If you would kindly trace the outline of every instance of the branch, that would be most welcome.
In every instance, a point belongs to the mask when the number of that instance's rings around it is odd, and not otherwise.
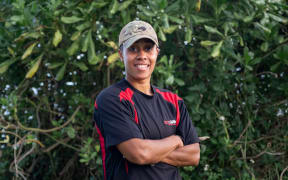
[[[35,149],[36,146],[34,145],[32,145],[32,148],[23,155],[16,161],[18,165],[24,158],[25,158],[29,155],[32,154]]]
[[[203,137],[199,137],[200,142],[201,141],[204,141],[210,139],[210,137],[208,136],[201,136]]]
[[[236,145],[241,139],[251,124],[251,121],[249,120],[246,126],[242,132],[241,133],[237,140],[235,140],[232,146],[232,147]]]
[[[260,137],[259,139],[248,141],[247,144],[257,143],[258,142],[266,139],[270,139],[275,137],[279,137],[276,135],[272,135],[274,136],[268,136]],[[239,141],[236,143],[241,143],[242,144],[246,142],[243,142]]]
[[[55,111],[44,109],[46,108],[40,108],[39,106],[40,109],[47,112],[57,115],[61,116],[62,115],[64,114]],[[33,101],[26,97],[25,99],[27,103],[28,102],[29,103],[36,108],[38,107],[34,102]]]
[[[22,137],[15,133],[10,131],[4,131],[6,132],[2,132],[8,134],[13,135],[18,138],[21,139],[22,139]]]
[[[284,46],[284,45],[288,44],[288,40],[285,41],[279,44],[273,49],[265,54],[265,55],[260,58],[263,59],[269,56],[273,53],[280,47]]]
[[[24,141],[28,142],[32,142],[36,143],[42,147],[43,148],[46,146],[38,140],[34,139],[28,139]]]
[[[288,170],[288,166],[281,172],[280,179],[280,180],[284,179],[283,178],[284,173]]]
[[[274,104],[274,106],[279,106],[280,105],[288,102],[288,99],[284,99],[286,100],[283,100]]]
[[[233,158],[230,160],[241,160],[254,159],[258,158],[263,155],[265,154],[273,156],[280,156],[285,154],[285,152],[271,152],[263,151],[258,154],[254,156],[245,157],[237,158]]]
[[[77,153],[75,153],[73,157],[68,161],[62,170],[59,174],[60,177],[64,175],[65,175],[65,174],[69,169],[70,167],[74,165],[74,163],[77,158]]]
[[[57,140],[57,139],[47,133],[42,133],[45,135],[49,137],[55,141],[61,144],[66,147],[70,148],[78,152],[80,151],[79,148],[77,148],[65,143],[65,142]]]
[[[63,139],[65,140],[59,141],[56,143],[47,148],[48,149],[46,149],[42,151],[46,153],[49,152],[55,148],[59,145],[62,143],[60,142],[65,143],[66,143],[70,140],[71,140],[68,136],[67,138]]]
[[[249,168],[250,167],[245,166],[245,168],[248,172],[253,178],[254,179],[255,179],[255,175],[254,174]]]
[[[22,124],[21,123],[17,115],[17,109],[15,105],[14,112],[14,118],[16,119],[17,123],[20,127],[21,128],[25,130],[32,131],[36,132],[47,133],[59,130],[65,127],[66,126],[73,120],[80,109],[81,107],[81,105],[77,107],[75,111],[72,115],[68,121],[67,121],[62,125],[51,129],[47,129],[33,128],[27,127]]]
[[[278,74],[276,73],[275,73],[268,71],[263,71],[265,72],[261,72],[255,75],[258,76],[264,74],[270,74],[274,76],[276,78],[278,78]]]

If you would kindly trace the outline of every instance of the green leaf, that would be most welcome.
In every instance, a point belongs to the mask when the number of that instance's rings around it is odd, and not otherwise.
[[[166,41],[166,37],[161,28],[159,28],[158,34],[159,38],[163,41]]]
[[[7,47],[8,50],[10,54],[14,57],[15,57],[15,53],[13,49],[9,47]]]
[[[267,52],[269,46],[268,42],[263,42],[265,43],[262,43],[260,48],[263,52]]]
[[[53,44],[56,48],[58,45],[62,40],[62,34],[59,30],[58,28],[54,35],[53,42]]]
[[[180,86],[184,86],[185,84],[185,83],[182,79],[176,78],[175,77],[175,82]]]
[[[74,139],[72,138],[75,138],[76,134],[76,132],[74,128],[73,127],[69,127],[67,128],[66,129],[67,134],[70,138]]]
[[[25,17],[22,15],[13,15],[15,16],[11,16],[10,20],[15,22],[13,23],[15,24],[19,22],[20,24],[23,20],[24,22]]]
[[[87,71],[88,69],[88,67],[84,64],[86,63],[80,62],[73,62],[72,64],[77,67],[81,70],[83,71]]]
[[[271,30],[268,28],[264,26],[257,22],[253,24],[256,25],[254,26],[261,30],[269,34],[271,33]]]
[[[86,36],[82,44],[82,52],[86,52],[88,48],[89,44],[89,39],[91,38],[92,40],[92,34],[90,29]]]
[[[174,76],[172,74],[166,79],[165,83],[168,85],[172,85],[174,81]]]
[[[288,57],[287,59],[288,55],[288,46],[285,46],[277,50],[277,52],[273,54],[273,57],[277,59],[281,60],[281,62],[282,62],[287,65],[288,65]]]
[[[85,159],[80,159],[79,162],[83,163],[87,163],[89,161]]]
[[[19,41],[29,38],[37,39],[43,35],[43,33],[41,32],[33,32],[29,33],[27,32],[22,34],[16,39],[15,40],[15,41]]]
[[[90,33],[89,38],[89,43],[88,56],[88,60],[89,64],[93,65],[97,64],[100,60],[101,59],[97,56],[96,56],[95,52],[95,48],[94,43],[92,39],[92,35]]]
[[[28,136],[27,134],[27,139],[31,140],[36,138],[35,135],[31,134],[29,134]]]
[[[186,100],[191,103],[196,101],[197,98],[198,100],[198,96],[195,94],[189,94],[191,95],[185,96],[185,100]]]
[[[233,11],[233,16],[235,19],[242,20],[244,19],[244,15],[240,13],[234,12]]]
[[[168,28],[163,28],[163,32],[168,33],[166,34],[170,34],[174,32],[178,27],[179,26],[174,25],[172,26],[171,26]]]
[[[206,88],[204,83],[200,83],[198,84],[197,84],[188,88],[189,91],[193,91],[206,92],[207,88]]]
[[[80,18],[76,16],[64,17],[63,15],[61,18],[61,21],[67,24],[70,24],[78,22],[83,20],[83,18]]]
[[[31,55],[32,52],[34,48],[37,43],[38,42],[35,42],[29,46],[24,53],[21,58],[22,60],[26,58],[30,55]]]
[[[42,60],[43,54],[41,54],[38,58],[38,59],[33,65],[29,71],[27,73],[25,77],[27,79],[32,78],[38,70],[39,69],[39,65],[40,65]]]
[[[165,55],[163,56],[162,56],[159,62],[161,63],[162,62],[165,64],[167,64],[168,60],[167,56]]]
[[[60,126],[60,123],[58,121],[54,120],[51,121],[52,125],[58,127],[56,126]]]
[[[281,62],[277,62],[277,63],[271,66],[270,69],[272,72],[275,72],[281,64]]]
[[[96,146],[95,144],[95,148],[96,152],[99,152],[100,150],[100,145],[97,144]]]
[[[260,58],[256,58],[254,59],[252,60],[254,61],[250,61],[250,65],[254,65],[258,64],[263,60]]]
[[[88,60],[89,64],[93,65],[97,64],[100,60],[100,58],[99,57],[95,55],[95,53],[91,53],[93,54],[94,55],[89,55],[90,54],[92,54],[90,53],[89,52],[91,51],[88,51],[88,55]]]
[[[93,2],[91,5],[92,8],[98,8],[96,9],[101,8],[107,5],[109,3],[107,2]]]
[[[249,51],[248,47],[245,47],[244,50],[243,55],[244,53],[244,58],[246,66],[247,65],[251,59],[251,57],[249,55]]]
[[[48,65],[48,69],[54,69],[64,64],[64,62],[53,62],[55,63],[51,63]]]
[[[114,50],[118,50],[118,47],[114,41],[109,41],[105,44],[108,46],[114,49]]]
[[[110,12],[112,15],[116,13],[118,11],[119,5],[118,1],[116,0],[114,0],[113,5],[110,11]]]
[[[134,0],[127,0],[121,3],[120,4],[118,10],[119,11],[125,10],[133,1]]]
[[[161,18],[164,26],[163,29],[165,28],[169,28],[170,24],[169,26],[168,15],[167,14],[163,14],[162,18]]]
[[[221,36],[223,36],[223,34],[219,32],[216,28],[205,25],[204,26],[205,30],[210,33],[217,34]]]
[[[172,14],[169,12],[179,12],[180,6],[180,0],[178,0],[176,1],[165,9],[165,13],[166,11],[168,14]]]
[[[199,12],[201,8],[201,0],[197,0],[196,7],[196,11]]]
[[[225,22],[222,26],[224,30],[224,35],[226,36],[229,30],[233,28],[231,27],[230,23],[226,22]]]
[[[10,65],[17,61],[16,59],[12,59],[8,60],[0,64],[0,74],[1,74],[5,73],[8,69]]]
[[[186,33],[185,34],[185,40],[188,44],[189,43],[192,41],[192,30],[191,29],[187,29]]]
[[[153,1],[157,3],[158,4],[156,4],[158,8],[159,6],[159,9],[163,9],[166,8],[168,3],[167,4],[167,0],[160,0],[156,1]]]
[[[238,37],[239,39],[240,44],[243,48],[244,45],[244,42],[242,36],[239,35]]]
[[[207,18],[194,15],[191,15],[192,19],[196,25],[199,24],[206,23],[212,20],[208,18]]]
[[[76,29],[79,31],[82,31],[90,27],[91,27],[91,23],[90,22],[86,22],[77,26],[76,25]]]
[[[118,52],[111,54],[108,58],[108,64],[112,64],[113,63],[118,59],[120,58]]]
[[[253,68],[251,66],[247,65],[245,65],[245,68],[249,70],[249,71],[253,71]]]
[[[246,23],[247,23],[251,22],[254,18],[255,14],[253,14],[249,16],[247,16],[242,20]]]
[[[224,41],[222,41],[218,42],[218,44],[216,46],[215,45],[212,51],[211,56],[214,58],[219,56],[220,54],[220,50],[222,46],[223,42]]]
[[[68,55],[70,56],[74,55],[79,48],[79,41],[74,41],[72,44],[67,50]]]
[[[154,17],[155,15],[155,13],[154,13],[146,8],[147,7],[140,6],[142,5],[137,5],[137,8],[144,13],[144,15],[148,16],[149,17]]]
[[[200,45],[204,47],[208,47],[216,44],[218,42],[212,41],[202,41],[201,40]]]
[[[4,66],[0,67],[0,74],[2,74],[6,72],[8,70],[9,66],[5,65],[7,66]]]
[[[283,17],[277,16],[273,14],[269,13],[267,13],[272,19],[281,23],[287,24],[288,23],[288,19]]]
[[[168,16],[169,20],[172,22],[179,24],[183,24],[185,22],[183,20],[177,17],[172,16]]]
[[[71,37],[71,40],[74,41],[78,39],[81,34],[81,31],[76,31],[76,33],[75,31]]]
[[[246,46],[244,49],[244,55],[245,65],[249,65],[251,61],[254,57],[254,53],[250,51],[249,50]]]
[[[64,76],[66,69],[67,64],[65,63],[59,70],[57,74],[55,79],[58,81],[62,80]]]

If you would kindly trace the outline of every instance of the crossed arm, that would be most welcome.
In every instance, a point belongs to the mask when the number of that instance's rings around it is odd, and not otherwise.
[[[200,152],[199,143],[183,146],[183,143],[180,137],[176,135],[173,135],[166,138],[158,140],[141,139],[137,138],[130,139],[121,143],[117,147],[118,149],[124,156],[127,159],[131,162],[142,165],[147,164],[152,164],[162,162],[175,166],[186,166],[190,165],[197,166],[199,162],[200,158]]]

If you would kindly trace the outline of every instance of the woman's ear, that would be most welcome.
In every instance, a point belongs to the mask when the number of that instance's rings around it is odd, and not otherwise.
[[[158,47],[156,47],[157,52],[157,56],[161,55],[160,54],[160,48]]]
[[[119,48],[118,53],[121,61],[123,61],[123,54],[121,50]]]

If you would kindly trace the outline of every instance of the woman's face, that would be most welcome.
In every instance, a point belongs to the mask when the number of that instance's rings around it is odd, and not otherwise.
[[[149,81],[150,84],[151,75],[154,69],[159,51],[154,42],[148,39],[140,39],[134,43],[128,48],[123,48],[123,51],[119,51],[120,58],[124,61],[126,75],[126,79],[130,82],[138,82]]]

